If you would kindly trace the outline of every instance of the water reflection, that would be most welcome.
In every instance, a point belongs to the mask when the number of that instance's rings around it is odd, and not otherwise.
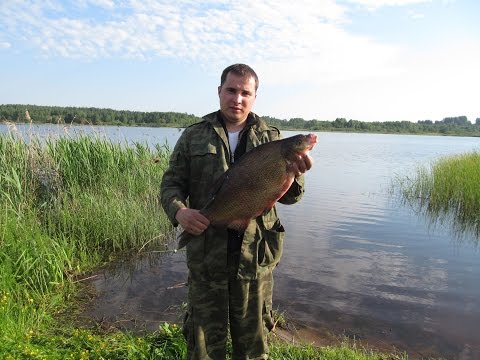
[[[90,322],[97,323],[118,328],[138,331],[147,330],[152,331],[157,330],[160,324],[166,321],[172,323],[181,323],[182,306],[186,299],[187,290],[186,285],[187,275],[184,256],[183,252],[175,253],[171,251],[165,251],[144,254],[115,264],[111,267],[102,271],[91,283],[95,288],[97,297],[82,317]]]
[[[417,198],[415,199],[409,199],[395,193],[399,190],[392,189],[392,193],[396,196],[400,197],[400,201],[405,206],[411,208],[414,213],[423,218],[430,228],[442,227],[446,226],[453,239],[456,241],[457,245],[461,246],[465,242],[469,242],[477,248],[480,244],[480,219],[476,216],[464,212],[455,205],[455,208],[433,209],[427,202]],[[400,185],[394,183],[391,187],[396,187]]]
[[[425,138],[381,136],[372,135],[362,139],[354,136],[321,134],[315,157],[315,166],[307,176],[307,188],[306,199],[293,207],[280,206],[279,210],[287,231],[285,255],[278,269],[276,299],[294,318],[317,329],[324,327],[376,342],[386,342],[415,353],[444,355],[450,358],[480,358],[480,342],[476,335],[476,325],[480,320],[480,307],[473,305],[480,294],[473,275],[480,270],[478,258],[469,244],[460,249],[452,244],[452,239],[444,223],[433,228],[414,212],[389,196],[389,180],[396,174],[414,169],[420,161],[427,161],[447,150],[445,146],[454,139],[433,140],[427,147]],[[479,145],[476,140],[467,143]]]

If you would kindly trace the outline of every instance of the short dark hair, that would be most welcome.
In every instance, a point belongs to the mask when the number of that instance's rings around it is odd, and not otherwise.
[[[255,90],[257,90],[259,85],[259,80],[257,75],[253,69],[249,66],[245,64],[243,64],[237,63],[239,64],[234,64],[229,66],[223,70],[221,77],[221,81],[220,86],[221,86],[225,83],[228,73],[232,73],[238,76],[243,76],[241,77],[247,76],[252,77],[255,81]]]

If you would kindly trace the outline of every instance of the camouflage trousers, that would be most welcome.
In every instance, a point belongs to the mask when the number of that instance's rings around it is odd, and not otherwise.
[[[268,359],[267,333],[273,328],[272,309],[272,296],[273,282],[272,271],[268,271],[256,280],[240,280],[236,278],[236,272],[220,280],[210,281],[189,278],[188,306],[183,325],[183,332],[187,341],[188,354],[186,359],[193,360],[225,360],[227,340],[229,330],[232,342],[232,360],[263,359]]]

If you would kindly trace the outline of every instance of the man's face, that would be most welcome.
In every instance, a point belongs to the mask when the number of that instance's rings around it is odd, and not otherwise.
[[[256,98],[255,81],[253,77],[243,77],[230,73],[229,72],[223,85],[218,87],[218,91],[220,102],[220,109],[226,121],[232,124],[239,124],[245,121],[254,104]]]

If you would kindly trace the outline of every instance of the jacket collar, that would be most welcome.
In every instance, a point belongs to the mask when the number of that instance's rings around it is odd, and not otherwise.
[[[247,119],[247,123],[245,127],[241,132],[240,137],[247,136],[246,147],[245,151],[248,151],[262,143],[263,134],[269,130],[269,127],[265,121],[260,118],[257,114],[250,112]],[[226,128],[225,128],[223,119],[220,110],[203,116],[204,121],[211,124],[214,130],[221,139],[223,143],[230,162],[232,161],[232,155],[230,151],[229,142]]]
[[[256,132],[261,132],[269,130],[267,123],[263,120],[256,114],[252,112],[250,112],[247,118],[247,123],[245,129],[252,128]],[[214,128],[224,128],[224,121],[221,114],[220,110],[209,114],[204,116],[203,119],[208,122],[211,123]]]

